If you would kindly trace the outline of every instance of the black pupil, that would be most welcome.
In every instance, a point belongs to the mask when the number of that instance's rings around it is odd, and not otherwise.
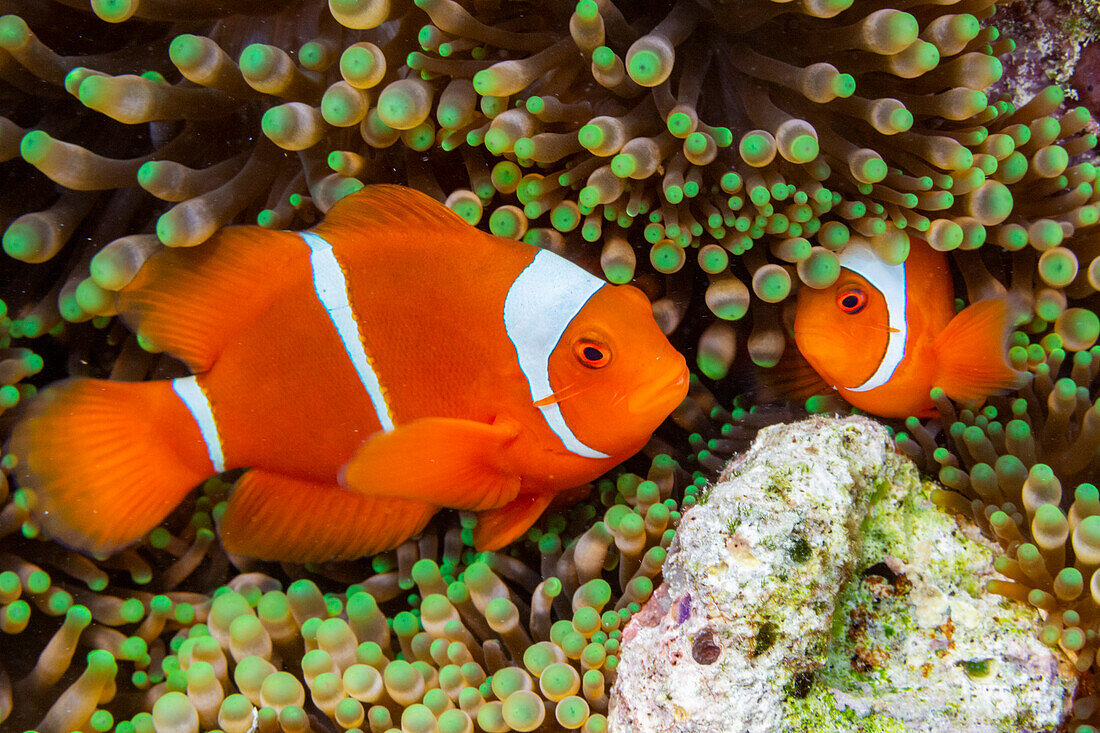
[[[603,357],[603,353],[597,348],[593,346],[585,346],[582,352],[586,360],[593,362],[600,361]]]
[[[858,304],[858,297],[854,294],[849,294],[844,296],[842,300],[842,306],[846,309],[852,310],[856,308]]]

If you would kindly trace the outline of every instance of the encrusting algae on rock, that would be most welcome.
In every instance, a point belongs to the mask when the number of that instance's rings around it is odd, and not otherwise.
[[[198,245],[230,222],[302,230],[364,183],[395,182],[412,185],[494,233],[547,247],[616,283],[635,282],[652,299],[658,323],[710,379],[739,378],[738,355],[767,368],[791,348],[785,326],[798,289],[834,283],[843,246],[862,241],[887,261],[901,262],[915,237],[946,253],[969,304],[1007,290],[1029,307],[1008,355],[1011,367],[1035,375],[1031,386],[985,405],[956,405],[934,392],[938,421],[908,420],[896,444],[953,489],[934,500],[969,515],[1003,542],[1004,591],[1048,613],[1041,640],[1072,654],[1081,672],[1094,667],[1095,603],[1087,589],[1089,532],[1076,545],[1052,511],[1024,501],[1025,474],[1073,529],[1100,509],[1093,496],[1098,272],[1095,136],[1088,110],[1068,106],[1056,87],[1014,106],[992,91],[1015,44],[988,24],[998,4],[988,1],[893,8],[839,0],[642,3],[584,0],[561,8],[527,3],[349,0],[223,3],[0,2],[0,178],[16,195],[0,203],[6,278],[0,284],[0,430],[4,435],[37,388],[66,375],[140,381],[184,376],[183,369],[115,320],[115,298],[154,252]],[[52,544],[33,518],[34,494],[5,483],[0,518],[0,627],[18,652],[0,664],[0,716],[16,726],[48,725],[150,731],[155,702],[162,725],[200,726],[199,707],[209,714],[210,670],[198,663],[192,689],[178,652],[189,635],[204,636],[213,590],[241,572],[264,572],[241,592],[260,621],[286,617],[258,600],[308,576],[334,618],[367,586],[401,633],[412,629],[426,599],[408,573],[418,557],[431,559],[449,579],[471,565],[461,528],[445,517],[377,563],[277,567],[225,555],[213,531],[230,486],[213,479],[132,549],[95,561]],[[576,622],[565,596],[601,576],[610,586],[608,605],[628,610],[648,597],[681,508],[758,426],[798,411],[756,412],[743,398],[726,411],[697,380],[689,398],[619,484],[601,482],[599,501],[557,511],[506,553],[496,554],[520,615],[538,604],[538,578],[558,577],[564,588],[546,618]],[[285,652],[286,671],[270,683],[282,706],[256,708],[263,729],[300,730],[308,709],[318,727],[370,728],[351,702],[320,719],[303,663],[316,615],[297,621],[301,646]],[[558,701],[566,726],[601,731],[603,691],[586,663],[608,683],[617,664],[617,638],[602,629],[564,649],[582,687]],[[227,720],[248,723],[250,712],[226,679]],[[455,606],[477,639],[504,644],[505,632],[472,630],[478,614]],[[384,703],[396,728],[405,709],[437,711],[422,697],[418,704]],[[483,699],[540,689],[528,667],[531,690],[474,686]],[[1073,710],[1077,721],[1093,720],[1095,701],[1084,693]],[[810,410],[845,408],[835,397],[816,397]],[[526,693],[508,711],[538,711]],[[573,688],[572,675],[562,672],[553,694]],[[210,657],[215,679],[225,676],[208,641]],[[1056,494],[1040,463],[1066,488]],[[7,454],[0,459],[5,475],[17,468]]]

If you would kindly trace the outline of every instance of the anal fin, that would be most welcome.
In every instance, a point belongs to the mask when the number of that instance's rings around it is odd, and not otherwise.
[[[351,559],[389,549],[420,532],[437,510],[435,506],[421,502],[378,496],[366,496],[350,492],[338,486],[285,476],[252,468],[237,483],[218,526],[222,541],[227,551],[260,559],[299,562],[318,562]]]

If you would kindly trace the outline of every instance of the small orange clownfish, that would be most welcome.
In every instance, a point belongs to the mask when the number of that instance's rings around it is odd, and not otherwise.
[[[524,533],[557,494],[589,481],[637,452],[687,393],[687,364],[656,326],[647,296],[632,286],[610,285],[550,251],[483,233],[426,195],[396,186],[370,186],[339,201],[320,224],[306,232],[272,231],[253,226],[229,227],[196,248],[164,250],[152,257],[119,297],[119,314],[140,336],[186,363],[194,376],[134,384],[76,377],[45,389],[13,434],[10,451],[17,456],[21,484],[37,492],[37,514],[51,537],[80,550],[104,555],[131,543],[156,526],[195,485],[222,471],[246,467],[218,523],[222,542],[229,551],[263,559],[318,561],[356,557],[390,548],[419,532],[442,506],[479,512],[474,541],[480,549],[497,549]]]
[[[1006,363],[1007,339],[1016,312],[1005,295],[980,301],[956,313],[951,276],[945,255],[914,238],[906,262],[892,266],[881,259],[866,242],[854,239],[839,255],[841,274],[832,286],[819,290],[803,287],[798,294],[794,331],[797,348],[821,378],[853,406],[882,417],[933,416],[936,412],[929,391],[939,386],[951,399],[962,402],[981,400],[999,390],[1019,385],[1020,374]]]

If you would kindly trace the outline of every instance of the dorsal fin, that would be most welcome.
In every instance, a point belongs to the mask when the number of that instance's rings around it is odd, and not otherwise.
[[[119,295],[118,311],[129,327],[153,345],[184,361],[192,371],[201,372],[209,368],[225,344],[240,327],[251,319],[278,290],[276,284],[299,270],[288,265],[297,258],[308,273],[308,248],[299,235],[291,232],[274,231],[255,226],[236,226],[223,229],[208,241],[196,247],[163,249],[148,260],[132,282]]]
[[[400,243],[408,238],[411,231],[422,237],[429,232],[454,236],[458,233],[481,233],[450,209],[420,191],[398,185],[371,185],[345,197],[333,205],[322,222],[310,230],[332,244],[340,242],[360,242],[367,236],[371,241]]]

